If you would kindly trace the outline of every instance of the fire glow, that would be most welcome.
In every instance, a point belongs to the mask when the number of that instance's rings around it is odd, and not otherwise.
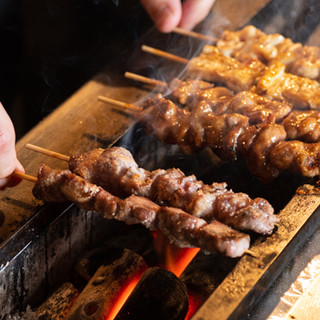
[[[200,250],[199,248],[179,248],[173,245],[167,247],[166,252],[166,258],[164,268],[169,271],[173,273],[178,277],[180,276],[189,264]]]
[[[199,251],[199,248],[180,248],[175,245],[169,243],[166,237],[164,237],[161,232],[156,232],[153,234],[155,247],[161,259],[163,259],[162,264],[163,269],[167,270],[173,273],[177,278],[181,275],[188,265]],[[121,290],[114,303],[113,304],[112,308],[103,320],[111,320],[115,319],[126,302],[134,290],[141,278],[143,274],[143,272],[136,275],[129,280]],[[189,310],[187,315],[185,319],[190,319],[199,306],[199,304],[194,300],[192,296],[189,296]]]
[[[104,320],[111,320],[115,319],[117,315],[131,294],[142,276],[143,273],[139,273],[129,280],[128,281],[124,286],[115,301],[110,311],[106,317],[105,316]]]

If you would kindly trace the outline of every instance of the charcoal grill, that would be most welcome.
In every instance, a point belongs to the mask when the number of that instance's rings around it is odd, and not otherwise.
[[[102,72],[86,84],[55,111],[20,140],[17,144],[18,156],[29,174],[35,174],[40,163],[44,162],[54,168],[66,168],[67,164],[24,149],[27,142],[66,154],[83,152],[96,147],[107,147],[115,144],[124,146],[131,150],[138,163],[148,169],[177,166],[187,173],[194,173],[206,182],[215,181],[227,181],[232,190],[246,192],[253,196],[264,196],[273,204],[282,221],[275,233],[269,237],[255,237],[252,249],[256,256],[245,255],[240,259],[229,259],[216,255],[206,256],[200,252],[180,278],[186,287],[199,290],[203,303],[192,319],[241,319],[250,318],[250,312],[265,317],[266,313],[258,312],[255,308],[259,302],[272,295],[277,299],[282,292],[267,291],[283,272],[308,239],[314,244],[319,224],[318,207],[320,203],[319,193],[312,180],[282,176],[273,183],[267,186],[250,175],[241,163],[231,164],[222,162],[206,150],[199,155],[185,156],[176,148],[166,146],[145,135],[142,129],[132,124],[127,114],[97,101],[98,95],[106,95],[112,98],[134,103],[149,94],[148,88],[128,81],[118,74],[107,75]],[[43,205],[32,196],[32,183],[25,181],[14,189],[1,192],[0,229],[0,299],[1,303],[0,318],[26,310],[28,305],[34,309],[46,301],[55,289],[67,281],[75,281],[75,286],[82,288],[86,285],[73,276],[79,257],[88,250],[100,247],[102,243],[117,247],[121,246],[138,253],[149,262],[156,264],[154,251],[144,243],[152,243],[149,233],[139,227],[127,227],[120,223],[102,219],[97,213],[80,210],[72,205]],[[245,12],[227,13],[219,26],[233,28],[249,22],[268,32],[277,32],[307,44],[319,45],[319,29],[313,15],[319,6],[316,1],[277,1],[258,1]],[[160,70],[168,70],[167,64],[150,57],[153,64],[150,72],[150,65],[144,66],[143,70],[154,75],[156,64],[161,63]],[[226,11],[222,0],[218,2],[212,18],[221,21],[221,11]],[[308,186],[309,194],[302,195],[295,194],[295,190],[302,185]],[[163,35],[154,36],[154,31],[143,39],[163,40]],[[194,42],[176,35],[170,41],[178,39],[179,43]],[[133,237],[125,240],[118,236],[128,234]],[[173,74],[165,73],[169,78]]]

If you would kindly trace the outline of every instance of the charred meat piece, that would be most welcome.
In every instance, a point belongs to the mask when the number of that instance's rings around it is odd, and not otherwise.
[[[175,100],[181,104],[186,104],[189,102],[194,101],[194,96],[196,96],[197,92],[201,91],[205,89],[210,89],[214,87],[214,84],[205,81],[199,80],[195,80],[191,79],[184,81],[177,79],[179,78],[175,78],[170,82],[169,86],[172,91],[171,95],[172,95],[173,100]]]
[[[316,110],[311,110],[301,111],[295,110],[288,115],[283,121],[283,125],[287,133],[288,139],[295,139],[300,140],[304,142],[320,142],[320,112]]]
[[[132,195],[125,199],[121,199],[111,194],[102,188],[91,183],[67,170],[53,170],[46,166],[42,165],[39,170],[38,175],[38,180],[34,186],[33,193],[38,199],[49,202],[59,202],[68,200],[73,202],[78,206],[86,210],[92,210],[102,214],[106,219],[115,219],[130,224],[136,224],[140,223],[151,230],[160,230],[170,238],[170,240],[183,247],[191,247],[196,246],[202,249],[206,252],[220,252],[231,257],[239,257],[249,248],[250,240],[249,235],[236,231],[227,226],[215,221],[211,224],[207,224],[205,220],[188,214],[180,209],[167,207],[161,207],[150,200],[145,198]]]
[[[129,151],[120,147],[113,147],[104,151],[100,156],[98,160],[95,157],[96,151],[92,151],[94,157],[90,162],[91,152],[78,156],[71,157],[69,164],[70,170],[86,179],[89,177],[96,184],[111,192],[116,192],[116,195],[133,194],[147,197],[160,205],[175,207],[180,208],[194,216],[204,219],[209,222],[216,219],[231,226],[236,229],[243,230],[249,230],[264,234],[271,234],[278,219],[273,213],[273,208],[266,200],[259,198],[253,200],[247,195],[243,193],[235,193],[227,189],[226,183],[214,183],[210,185],[206,185],[201,181],[197,180],[194,175],[186,176],[180,169],[157,170],[150,172],[139,167]],[[89,170],[90,172],[87,176],[85,175]],[[118,157],[121,161],[117,162]],[[83,168],[85,164],[85,171]]]

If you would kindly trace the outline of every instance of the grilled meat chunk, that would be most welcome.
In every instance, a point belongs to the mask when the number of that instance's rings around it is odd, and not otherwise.
[[[199,78],[203,80],[216,83],[220,83],[237,92],[248,90],[255,84],[257,79],[265,70],[265,66],[258,60],[252,60],[244,62],[240,62],[235,59],[227,57],[219,51],[219,49],[210,45],[206,45],[199,56],[191,59],[187,67],[188,75],[192,78]]]
[[[270,153],[270,161],[274,167],[275,167],[279,170],[284,171],[286,170],[309,177],[314,177],[320,175],[320,143],[304,143],[300,141],[295,140],[291,141],[285,141],[276,145]]]
[[[245,91],[238,93],[226,104],[222,110],[218,110],[215,114],[219,115],[225,113],[238,113],[246,116],[249,118],[250,124],[254,124],[270,122],[279,122],[283,119],[290,113],[292,109],[292,105],[284,101],[275,101],[259,95],[253,92]]]
[[[297,109],[313,109],[320,110],[320,83],[317,81],[291,74],[285,72],[285,65],[279,63],[275,63],[266,70],[266,71],[260,78],[256,86],[256,92],[269,98],[282,101],[287,101],[293,105]]]
[[[313,46],[304,46],[300,43],[293,43],[291,39],[286,38],[279,34],[267,34],[251,25],[249,25],[238,31],[225,31],[221,39],[218,40],[216,45],[222,53],[229,57],[232,57],[240,61],[245,61],[249,59],[258,59],[269,65],[277,61],[283,63],[286,67],[285,72],[320,81],[320,48]]]
[[[320,142],[320,112],[316,110],[311,110],[301,111],[295,110],[290,113],[283,121],[283,125],[287,133],[288,139],[295,139],[300,140],[304,142]]]

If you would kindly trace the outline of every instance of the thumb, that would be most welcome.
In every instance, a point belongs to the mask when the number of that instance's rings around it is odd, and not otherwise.
[[[179,26],[186,29],[192,29],[206,17],[210,11],[215,1],[216,0],[186,0],[183,4],[183,12],[180,24]]]
[[[10,175],[15,171],[13,170],[24,171],[23,167],[17,159],[15,148],[15,133],[13,125],[8,115],[0,102],[0,189],[12,183]]]
[[[180,21],[182,13],[182,8],[181,1],[179,0],[139,0],[145,8],[148,13],[159,31],[167,33],[172,31],[172,29],[178,25]]]

